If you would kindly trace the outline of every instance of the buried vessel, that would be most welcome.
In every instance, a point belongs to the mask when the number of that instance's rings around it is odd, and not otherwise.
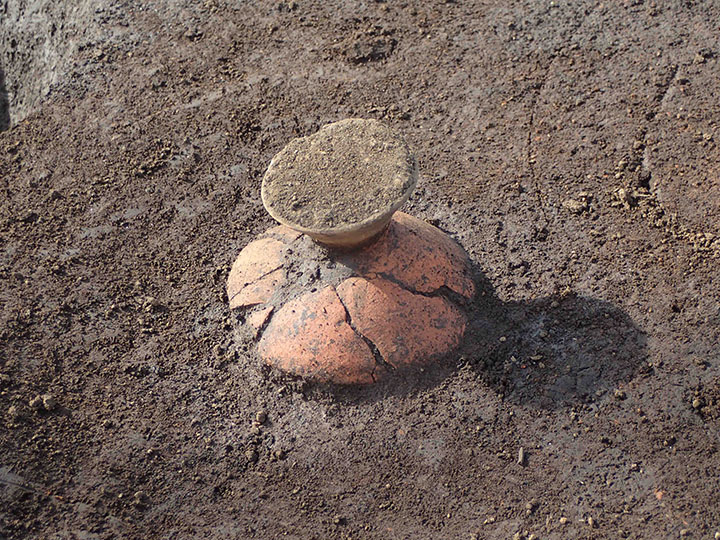
[[[459,347],[467,322],[464,306],[476,293],[468,257],[459,245],[440,230],[397,209],[406,202],[417,182],[417,165],[403,138],[376,120],[349,119],[327,125],[310,136],[293,140],[273,159],[263,180],[262,197],[266,209],[282,225],[272,228],[244,248],[234,262],[226,286],[231,309],[242,310],[243,329],[257,339],[257,351],[264,362],[287,373],[318,382],[342,384],[370,384],[395,371],[427,365]]]

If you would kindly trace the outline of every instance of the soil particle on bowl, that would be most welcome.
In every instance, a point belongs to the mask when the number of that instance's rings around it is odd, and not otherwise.
[[[313,135],[293,140],[272,160],[263,180],[262,193],[263,201],[271,215],[282,222],[294,224],[307,229],[334,229],[363,222],[400,204],[416,182],[416,162],[403,139],[391,129],[377,120],[347,119],[325,126]]]

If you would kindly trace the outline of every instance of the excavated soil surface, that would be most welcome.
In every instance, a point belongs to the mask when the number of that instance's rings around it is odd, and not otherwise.
[[[720,50],[717,37],[718,1],[390,2],[140,1],[0,3],[0,68],[7,96],[0,151],[0,538],[555,538],[712,538],[720,528],[720,353],[719,189]],[[360,389],[316,387],[263,368],[252,346],[238,346],[224,288],[230,266],[244,245],[273,225],[260,202],[260,182],[270,159],[294,137],[310,135],[327,123],[350,117],[377,118],[404,134],[418,159],[421,180],[405,210],[444,229],[466,249],[473,261],[478,294],[459,353],[430,370]]]

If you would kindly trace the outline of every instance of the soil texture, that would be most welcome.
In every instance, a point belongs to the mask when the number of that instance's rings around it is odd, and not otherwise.
[[[720,3],[716,0],[324,2],[317,0],[237,2],[231,0],[50,2],[0,2],[0,68],[7,98],[0,112],[0,222],[0,537],[9,539],[332,538],[562,539],[573,538],[713,538],[720,529],[720,265],[719,159]],[[420,165],[418,186],[404,210],[446,231],[471,256],[476,294],[459,352],[421,372],[358,389],[315,386],[264,367],[251,346],[233,338],[237,322],[224,291],[230,268],[241,249],[274,225],[260,198],[261,180],[272,158],[294,138],[311,135],[330,122],[357,117],[379,120],[405,136]]]

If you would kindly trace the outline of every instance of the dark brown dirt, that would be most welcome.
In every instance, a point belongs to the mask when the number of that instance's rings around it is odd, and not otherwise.
[[[720,420],[717,413],[720,327],[717,158],[720,64],[717,37],[718,1],[516,2],[208,2],[187,4],[169,1],[116,3],[90,18],[110,39],[85,39],[38,109],[0,135],[0,534],[4,538],[513,538],[677,538],[712,538],[720,527]],[[471,254],[481,291],[463,350],[446,363],[416,376],[363,390],[318,389],[263,369],[252,351],[232,346],[233,321],[223,294],[229,266],[243,246],[272,223],[259,202],[260,180],[270,160],[289,140],[345,117],[377,117],[405,134],[421,166],[421,180],[407,210],[447,230]],[[30,407],[31,400],[48,393],[58,402],[52,410]],[[17,81],[8,55],[3,54],[5,81]]]
[[[369,119],[344,119],[321,128],[317,133],[293,140],[274,157],[263,179],[262,185],[263,201],[271,214],[286,223],[297,225],[307,229],[335,229],[357,224],[386,213],[404,202],[417,180],[417,163],[401,136],[377,120]]]

